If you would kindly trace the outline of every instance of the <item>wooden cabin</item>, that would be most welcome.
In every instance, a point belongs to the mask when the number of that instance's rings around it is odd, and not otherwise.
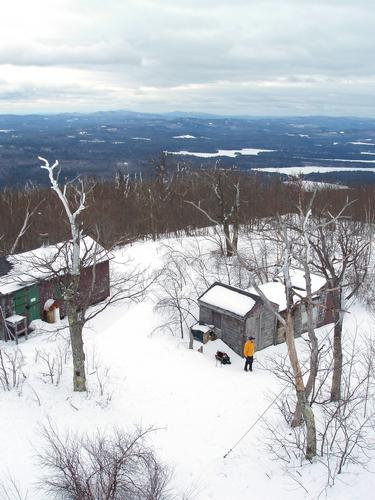
[[[261,298],[254,294],[235,287],[216,282],[198,298],[199,307],[199,320],[200,324],[214,325],[215,334],[225,342],[233,351],[242,356],[244,344],[248,336],[253,336],[258,350],[273,345],[276,341],[276,317],[264,304]],[[273,305],[277,310],[277,304]]]
[[[199,324],[204,325],[213,325],[215,333],[232,349],[239,355],[243,356],[243,346],[247,338],[252,335],[255,339],[256,349],[260,350],[285,341],[285,327],[277,321],[276,317],[264,303],[254,289],[247,291],[235,287],[216,282],[199,297]],[[324,278],[317,275],[311,275],[314,306],[314,327],[319,327],[332,322],[332,298]],[[280,281],[261,284],[260,289],[275,310],[284,316],[286,308],[286,302],[284,285]],[[295,337],[307,331],[307,315],[305,307],[301,299],[296,298],[294,318]],[[293,287],[301,297],[306,296],[304,272],[294,268],[290,273]]]
[[[27,325],[37,319],[47,320],[45,305],[52,301],[58,305],[61,317],[65,316],[65,307],[62,295],[62,284],[67,271],[71,253],[70,242],[64,242],[56,245],[46,246],[32,251],[10,256],[0,259],[0,338],[7,339],[7,331],[6,322],[7,318],[16,315],[25,317]],[[84,305],[92,305],[101,301],[108,297],[110,293],[109,254],[96,242],[90,236],[84,236],[81,241],[81,252],[82,266],[80,278],[80,291],[82,291],[82,301],[87,300]]]

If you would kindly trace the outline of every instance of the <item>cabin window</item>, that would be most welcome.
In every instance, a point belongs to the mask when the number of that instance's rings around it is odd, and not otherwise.
[[[212,324],[217,328],[221,329],[222,325],[222,314],[215,311],[212,311]]]

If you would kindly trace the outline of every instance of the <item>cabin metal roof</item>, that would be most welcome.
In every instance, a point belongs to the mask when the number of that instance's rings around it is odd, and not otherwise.
[[[216,308],[233,315],[242,318],[246,317],[254,308],[259,303],[263,303],[259,296],[232,286],[217,282],[216,282],[198,298],[199,302],[210,307]]]
[[[0,274],[0,294],[5,295],[10,294],[17,290],[31,285],[39,281],[50,279],[53,275],[66,273],[71,263],[71,251],[72,241],[66,241],[55,245],[45,246],[28,252],[7,256],[6,261],[10,264],[10,268],[6,269],[6,264],[3,263],[4,274]],[[84,236],[81,240],[80,252],[81,256],[84,260],[84,266],[89,267],[104,261],[108,261],[108,254],[105,249],[89,236]]]

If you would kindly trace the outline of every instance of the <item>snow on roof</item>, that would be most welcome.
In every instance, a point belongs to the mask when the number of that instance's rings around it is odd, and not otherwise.
[[[284,285],[279,282],[269,282],[258,286],[259,287],[267,299],[272,302],[278,305],[280,311],[286,309],[286,301]],[[250,289],[251,292],[258,295],[254,289]]]
[[[286,304],[285,289],[283,283],[279,282],[269,282],[258,286],[269,301],[279,305],[279,311],[282,311],[286,309]],[[295,269],[290,269],[290,274],[292,285],[302,297],[306,296],[306,284],[304,272],[303,270]],[[315,274],[311,274],[311,278],[312,292],[315,293],[325,285],[326,281],[323,277]],[[254,289],[249,289],[250,292],[258,295]],[[299,298],[295,297],[295,302],[298,302]]]
[[[8,273],[0,277],[0,294],[8,294],[32,284],[39,280],[48,279],[55,273],[64,273],[67,269],[67,265],[71,265],[71,257],[72,241],[58,243],[55,245],[45,246],[28,252],[12,255],[7,257],[8,261],[12,266]],[[80,256],[84,262],[84,266],[87,267],[109,259],[105,249],[89,236],[85,236],[81,239]]]
[[[192,326],[191,329],[191,330],[200,331],[204,333],[206,333],[210,331],[214,328],[214,325],[201,324],[198,322]]]
[[[303,270],[291,268],[290,271],[290,275],[293,287],[302,289],[305,292],[306,286],[305,274]],[[326,284],[326,279],[322,276],[310,273],[311,279],[311,283],[312,293],[316,292]]]
[[[249,296],[242,293],[242,290],[231,289],[219,284],[216,284],[206,292],[199,299],[206,304],[225,310],[239,316],[244,316],[255,306],[255,300]]]

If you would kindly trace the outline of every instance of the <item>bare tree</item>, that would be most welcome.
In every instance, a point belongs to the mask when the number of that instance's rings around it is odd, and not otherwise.
[[[20,485],[14,476],[9,475],[4,479],[0,479],[0,495],[3,500],[27,500],[28,496],[28,491],[24,492],[23,491]]]
[[[18,246],[21,239],[26,233],[29,229],[31,225],[31,219],[38,209],[41,203],[38,203],[35,207],[31,209],[30,206],[30,202],[28,202],[25,213],[24,219],[21,227],[8,253],[8,255],[10,255],[14,254]]]
[[[83,339],[83,328],[86,322],[94,318],[110,305],[119,301],[140,299],[156,279],[158,274],[147,273],[128,263],[123,263],[124,272],[111,272],[111,292],[109,297],[93,308],[88,309],[97,293],[97,289],[101,285],[96,275],[99,263],[104,260],[113,260],[111,249],[105,249],[94,240],[85,237],[79,216],[86,208],[86,196],[85,187],[82,181],[77,185],[66,185],[61,189],[58,183],[57,160],[51,167],[46,159],[40,158],[45,163],[40,167],[48,171],[52,188],[58,196],[65,210],[69,223],[72,239],[56,246],[56,251],[41,257],[35,257],[31,272],[57,283],[63,297],[67,312],[71,343],[73,363],[73,386],[75,391],[86,391],[85,357]],[[88,267],[92,270],[88,285],[82,291],[81,278],[86,272]],[[97,231],[96,237],[100,236]]]
[[[26,376],[23,371],[24,363],[24,357],[22,351],[18,348],[9,350],[0,347],[0,384],[4,391],[9,391],[15,389],[21,393],[23,384],[26,378]]]
[[[292,255],[291,250],[291,240],[289,236],[287,227],[279,218],[280,230],[280,234],[284,247],[284,260],[282,269],[286,299],[286,305],[285,318],[284,322],[289,359],[293,370],[296,395],[297,397],[297,403],[302,410],[303,419],[306,426],[306,450],[305,454],[306,458],[311,460],[316,454],[316,430],[314,414],[307,397],[302,371],[295,344],[294,329],[294,315],[296,310],[295,295],[290,275],[290,268]]]
[[[161,245],[165,264],[161,272],[156,291],[156,309],[167,314],[168,322],[162,324],[162,328],[167,327],[174,332],[178,330],[182,338],[189,332],[189,348],[193,348],[193,337],[189,326],[198,319],[198,304],[196,298],[202,294],[213,282],[218,281],[237,286],[250,286],[248,273],[235,256],[229,259],[223,258],[218,252],[205,248],[204,242],[209,241],[218,246],[217,234],[214,230],[206,237],[192,237],[183,244],[183,242],[176,242],[172,245],[165,244]]]
[[[166,265],[161,272],[158,286],[156,302],[156,310],[165,311],[168,315],[168,328],[178,328],[182,339],[184,335],[187,331],[189,335],[189,349],[193,349],[193,337],[190,328],[191,323],[196,320],[197,302],[191,298],[191,291],[195,288],[192,270],[189,266],[189,260],[188,256],[165,245],[164,247],[167,251],[165,255]]]
[[[135,500],[166,500],[172,498],[168,489],[171,473],[157,458],[154,452],[146,443],[146,437],[156,429],[151,428],[144,430],[138,429],[133,433],[126,433],[116,428],[110,433],[104,434],[98,431],[94,436],[72,434],[60,435],[54,425],[50,423],[42,429],[44,445],[38,455],[40,464],[47,471],[40,484],[43,490],[59,496],[85,500],[118,500],[128,498]]]
[[[367,273],[372,237],[370,225],[362,222],[355,222],[342,215],[351,203],[347,203],[336,216],[326,212],[320,215],[320,217],[315,219],[315,227],[310,230],[309,241],[315,256],[312,263],[313,267],[326,278],[333,299],[332,310],[334,325],[334,334],[333,349],[334,361],[331,394],[331,401],[338,401],[341,396],[341,384],[343,360],[342,343],[342,332],[345,309],[345,301],[350,299],[357,292]]]
[[[216,214],[211,214],[202,208],[200,202],[198,204],[189,200],[186,202],[192,205],[206,215],[215,225],[219,224],[222,228],[224,235],[226,248],[225,252],[227,257],[235,255],[238,245],[239,229],[240,219],[239,215],[240,207],[240,179],[233,180],[232,171],[222,170],[216,167],[213,171],[206,174],[208,178],[211,188],[215,196],[217,205],[215,210]]]
[[[298,207],[298,215],[294,216],[288,218],[289,232],[296,234],[291,249],[293,258],[302,268],[304,272],[305,286],[305,290],[303,295],[294,288],[294,302],[297,298],[300,307],[305,307],[307,318],[307,329],[310,351],[308,377],[305,388],[305,393],[307,402],[314,388],[318,371],[319,351],[318,339],[315,333],[314,308],[318,307],[313,298],[312,281],[311,270],[313,258],[311,244],[309,239],[312,213],[312,207],[315,199],[316,191],[312,194],[305,210],[303,206],[302,197],[303,193],[301,189]],[[302,406],[297,402],[296,409],[293,416],[292,423],[292,427],[300,425],[302,421]]]
[[[3,191],[2,198],[4,214],[1,214],[11,225],[5,233],[0,235],[0,240],[1,244],[0,251],[0,255],[13,255],[19,247],[21,242],[29,231],[33,221],[33,218],[44,201],[35,199],[34,189],[29,190],[26,186],[22,192]]]
[[[37,157],[43,162],[41,168],[47,170],[51,184],[52,189],[54,190],[63,206],[69,223],[72,240],[71,255],[71,260],[68,271],[68,281],[64,291],[64,300],[66,304],[71,338],[71,342],[73,358],[73,383],[75,391],[86,391],[85,361],[85,357],[83,345],[82,330],[83,326],[77,296],[79,293],[79,283],[81,268],[81,244],[82,232],[79,225],[79,216],[86,207],[86,195],[82,181],[80,181],[79,186],[73,186],[76,196],[76,203],[74,207],[72,202],[68,197],[67,192],[68,186],[67,184],[61,189],[58,182],[59,173],[55,170],[58,166],[58,160],[51,167],[47,160],[41,157]]]

